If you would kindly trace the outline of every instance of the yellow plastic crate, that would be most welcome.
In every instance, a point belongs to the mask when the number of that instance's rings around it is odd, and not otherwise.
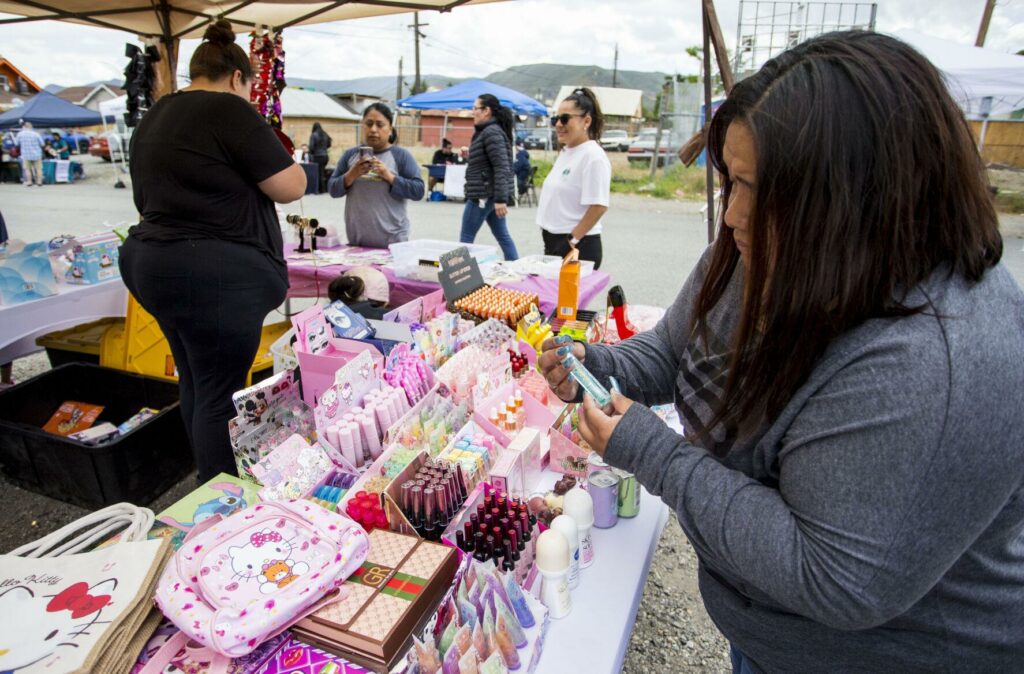
[[[116,326],[106,332],[101,343],[100,358],[101,365],[170,380],[177,381],[177,370],[168,344],[154,317],[143,309],[129,293],[128,307],[123,327]],[[251,384],[256,376],[273,368],[273,358],[269,347],[291,326],[287,321],[264,326],[259,349],[246,378],[246,387]]]
[[[36,339],[36,344],[48,350],[70,352],[100,357],[101,344],[103,337],[108,330],[116,326],[123,326],[125,318],[117,317],[108,317],[66,329],[48,333]]]

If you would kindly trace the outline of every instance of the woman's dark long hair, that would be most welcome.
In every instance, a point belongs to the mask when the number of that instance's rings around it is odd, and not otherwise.
[[[503,106],[500,102],[494,95],[485,93],[477,97],[483,106],[491,110],[493,119],[495,120],[508,138],[510,144],[510,148],[514,147],[514,143],[515,121],[513,112],[510,108]]]
[[[934,66],[906,43],[875,33],[855,31],[826,34],[808,41],[769,61],[759,72],[737,84],[712,120],[708,140],[709,157],[724,180],[723,209],[732,189],[722,151],[729,124],[745,124],[753,136],[757,158],[744,303],[735,337],[723,402],[707,428],[723,422],[747,434],[776,417],[807,378],[832,340],[871,318],[906,316],[926,309],[905,303],[906,294],[941,267],[976,283],[1001,258],[1002,242],[984,168],[967,123]],[[740,259],[730,227],[721,226],[705,281],[697,299],[693,322],[699,336],[708,315],[721,298]]]

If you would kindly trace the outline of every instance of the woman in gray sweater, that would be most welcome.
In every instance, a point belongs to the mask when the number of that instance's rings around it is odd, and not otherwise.
[[[396,144],[397,138],[391,109],[383,103],[373,103],[364,110],[362,128],[364,145],[345,150],[328,182],[328,191],[333,198],[345,197],[345,219],[347,240],[350,245],[386,249],[391,243],[408,241],[411,227],[407,212],[407,201],[423,199],[424,185],[419,167],[411,153]]]
[[[708,613],[731,643],[734,671],[1019,672],[1024,656],[1024,293],[999,262],[1003,247],[984,169],[968,126],[933,65],[904,43],[875,33],[849,32],[819,36],[783,54],[737,85],[711,122],[708,153],[723,178],[727,208],[718,234],[659,326],[613,347],[547,344],[540,364],[553,389],[567,401],[580,393],[557,361],[570,349],[602,381],[614,375],[624,389],[604,411],[587,398],[581,417],[582,436],[611,464],[627,470],[675,511],[700,560],[699,583]],[[687,432],[681,437],[660,423],[648,405],[674,402]]]
[[[507,204],[513,200],[512,143],[514,128],[513,112],[502,105],[494,95],[484,94],[476,99],[473,111],[475,131],[470,147],[465,186],[465,203],[460,236],[460,243],[473,243],[482,223],[486,221],[501,249],[505,260],[518,260],[518,252],[507,226]]]

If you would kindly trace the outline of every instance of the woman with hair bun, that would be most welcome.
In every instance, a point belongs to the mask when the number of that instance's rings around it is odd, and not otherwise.
[[[419,166],[410,152],[396,145],[397,135],[393,122],[393,113],[387,105],[378,102],[367,106],[363,113],[362,129],[364,145],[350,148],[342,155],[328,183],[328,191],[333,198],[346,197],[345,210],[346,233],[349,244],[374,248],[387,248],[391,243],[408,241],[411,226],[407,213],[407,200],[421,200],[425,190]]]
[[[476,99],[472,112],[475,124],[475,132],[471,142],[466,173],[465,192],[466,201],[464,209],[460,237],[461,243],[472,243],[485,219],[502,251],[505,260],[518,260],[518,252],[508,229],[506,218],[508,210],[507,204],[514,201],[514,185],[512,169],[512,158],[514,119],[512,111],[502,105],[496,97],[490,94],[483,94]]]
[[[551,118],[551,126],[555,129],[562,148],[544,184],[540,199],[536,221],[542,232],[545,254],[563,257],[573,248],[579,249],[579,259],[593,261],[596,269],[600,267],[603,255],[601,236],[603,215],[607,212],[610,200],[611,167],[607,155],[598,142],[604,126],[603,115],[595,94],[589,88],[577,88],[560,103],[557,114]]]
[[[304,195],[306,176],[249,101],[253,71],[247,54],[235,42],[230,23],[220,20],[208,27],[189,64],[190,86],[161,98],[143,117],[132,138],[130,170],[135,204],[141,216],[121,248],[119,263],[125,284],[144,308],[155,317],[170,346],[179,378],[181,411],[203,483],[220,472],[236,473],[227,424],[235,413],[231,394],[242,388],[258,348],[265,316],[285,299],[288,283],[281,233],[274,202],[289,203]]]

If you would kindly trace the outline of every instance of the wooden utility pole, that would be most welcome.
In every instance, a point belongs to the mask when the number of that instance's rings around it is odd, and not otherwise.
[[[617,75],[618,53],[618,45],[616,42],[615,47],[614,61],[613,70],[613,79],[612,86],[613,88],[617,87]]]
[[[396,86],[396,99],[395,97],[396,104],[403,96],[403,60],[401,56],[399,60],[398,70],[398,74]]]
[[[986,0],[986,4],[979,29],[975,45],[977,47],[983,47],[986,39],[987,33],[994,9],[996,3],[995,0]]]
[[[413,95],[421,93],[426,89],[421,80],[420,57],[420,38],[427,37],[419,29],[430,24],[419,23],[418,12],[414,12],[414,24],[408,26],[414,30],[415,52],[415,76],[412,93]]]

